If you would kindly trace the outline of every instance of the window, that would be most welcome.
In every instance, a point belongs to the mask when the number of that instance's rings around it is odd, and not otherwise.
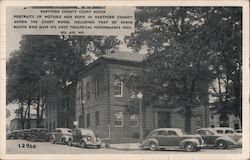
[[[130,125],[130,126],[135,127],[139,126],[138,125],[138,115],[131,115],[130,118],[130,123],[129,121]]]
[[[207,137],[208,136],[214,135],[211,131],[207,130],[206,133]]]
[[[90,84],[91,83],[87,82],[86,87],[86,98],[89,99],[90,99]]]
[[[202,135],[206,135],[206,131],[202,130],[200,130],[199,129],[198,134]]]
[[[98,126],[99,124],[99,111],[96,111],[95,114],[95,126]]]
[[[214,125],[211,125],[211,128],[214,128]]]
[[[217,133],[223,134],[223,130],[217,130],[216,129]]]
[[[234,124],[235,129],[239,129],[239,124],[237,123]]]
[[[114,96],[117,97],[122,97],[123,95],[123,82],[120,80],[115,80],[114,85]]]
[[[96,79],[95,84],[95,98],[99,97],[99,80]]]
[[[167,132],[165,131],[159,131],[158,134],[160,136],[167,136]]]
[[[56,133],[62,133],[61,130],[55,130]]]
[[[114,123],[115,127],[122,127],[123,125],[123,116],[122,112],[119,112],[115,113],[115,125]]]
[[[214,117],[215,116],[211,115],[211,119],[214,119]]]
[[[235,132],[232,130],[225,130],[225,134],[231,134]]]
[[[168,136],[177,136],[177,133],[174,131],[168,131],[167,135],[168,133]]]
[[[87,116],[87,128],[91,127],[90,126],[90,113],[88,113]]]

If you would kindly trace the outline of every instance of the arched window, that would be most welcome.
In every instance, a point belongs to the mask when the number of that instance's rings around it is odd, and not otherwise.
[[[90,84],[91,83],[87,82],[86,87],[86,98],[89,99],[90,99]]]

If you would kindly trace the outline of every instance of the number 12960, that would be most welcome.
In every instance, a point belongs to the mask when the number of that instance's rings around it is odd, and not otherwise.
[[[23,144],[18,144],[18,147],[21,148],[31,148],[35,149],[37,146],[35,144],[31,144],[27,143],[28,144],[21,143]]]

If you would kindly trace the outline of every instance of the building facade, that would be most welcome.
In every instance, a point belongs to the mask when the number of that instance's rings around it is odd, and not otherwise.
[[[236,130],[238,130],[242,129],[241,120],[240,122],[240,117],[236,114],[222,114],[217,112],[217,108],[215,107],[211,108],[210,109],[210,113],[209,120],[210,126],[211,128],[218,127],[228,127],[232,128]]]
[[[56,92],[52,94],[46,99],[45,122],[45,126],[49,131],[53,131],[56,128],[73,128],[73,122],[75,118],[75,90],[76,90],[75,86],[71,85],[70,85],[64,90],[64,94],[61,90],[54,91]]]
[[[24,124],[24,129],[34,128],[38,128],[37,125],[37,123],[36,114],[31,114],[30,117],[29,121],[30,125],[30,128],[28,124],[28,119],[25,119]],[[16,117],[10,121],[10,131],[16,130],[20,130],[21,128],[21,119],[17,117]],[[44,123],[44,118],[41,122],[41,126],[39,126],[43,128],[44,126],[45,128]]]
[[[139,119],[138,114],[127,114],[127,107],[131,100],[131,98],[135,98],[134,101],[139,101],[130,92],[121,79],[117,78],[117,75],[123,75],[136,74],[142,72],[142,67],[141,63],[144,57],[143,55],[132,53],[122,52],[118,52],[101,57],[87,67],[82,73],[76,89],[76,101],[75,120],[79,123],[74,127],[89,128],[93,129],[98,136],[109,139],[132,138],[139,138]],[[161,107],[153,107],[143,106],[143,129],[145,134],[146,134],[156,128],[167,127],[172,127],[184,129],[185,127],[184,117],[179,113],[180,107],[177,106],[173,108]],[[192,118],[191,129],[193,133],[197,128],[208,126],[208,118],[205,106],[201,106],[194,111],[197,116]]]

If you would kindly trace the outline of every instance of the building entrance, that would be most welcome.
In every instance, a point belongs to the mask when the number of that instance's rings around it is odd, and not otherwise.
[[[170,128],[171,126],[171,116],[170,118],[171,114],[170,112],[164,112],[160,111],[162,112],[158,112],[158,128]]]

